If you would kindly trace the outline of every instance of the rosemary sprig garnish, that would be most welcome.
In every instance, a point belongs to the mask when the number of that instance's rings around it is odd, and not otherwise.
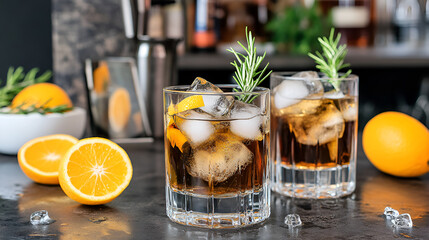
[[[309,53],[307,54],[312,58],[313,58],[318,65],[316,65],[316,68],[320,69],[321,72],[325,73],[328,78],[328,81],[332,84],[334,88],[338,91],[340,86],[341,81],[347,77],[351,74],[352,70],[350,69],[344,74],[340,78],[339,74],[339,70],[350,66],[350,64],[344,62],[345,57],[347,53],[347,45],[345,44],[338,46],[341,36],[339,32],[334,40],[334,28],[332,28],[330,34],[329,39],[325,37],[321,38],[319,36],[318,40],[321,45],[323,53],[316,51],[316,55]]]
[[[264,75],[264,74],[269,64],[268,62],[262,71],[258,71],[259,67],[267,52],[264,52],[263,56],[257,56],[256,53],[255,43],[255,39],[252,35],[251,31],[248,31],[246,26],[245,32],[246,30],[247,49],[241,42],[237,41],[237,42],[244,50],[247,55],[237,52],[232,48],[226,50],[234,54],[237,60],[230,63],[236,68],[235,74],[233,77],[239,87],[239,89],[234,88],[234,91],[239,92],[251,92],[270,75],[271,71]],[[239,100],[248,103],[252,102],[257,96],[253,96],[253,98],[251,94],[243,94],[238,97]]]
[[[39,106],[35,104],[32,105],[24,108],[25,103],[20,104],[20,105],[10,109],[9,111],[4,111],[0,112],[0,113],[5,114],[23,114],[38,113],[42,115],[44,115],[50,113],[61,113],[61,114],[73,109],[73,107],[69,107],[65,104],[56,106],[57,107],[46,107],[47,103],[51,100],[49,100],[43,104]]]
[[[24,70],[22,66],[15,69],[14,67],[9,67],[7,75],[6,83],[4,87],[0,88],[0,108],[10,105],[12,100],[21,90],[30,85],[37,83],[45,82],[50,79],[52,75],[51,71],[47,71],[41,75],[37,77],[36,76],[39,70],[38,68],[33,68],[26,74],[23,73]]]

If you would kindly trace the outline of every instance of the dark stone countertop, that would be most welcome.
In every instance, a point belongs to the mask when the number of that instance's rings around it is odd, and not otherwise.
[[[348,197],[332,200],[300,200],[283,197],[277,194],[272,194],[271,216],[265,223],[233,230],[210,230],[184,226],[171,222],[165,214],[164,148],[160,141],[151,144],[123,145],[133,163],[134,175],[129,187],[116,199],[110,203],[100,206],[85,206],[71,200],[64,194],[59,186],[47,186],[34,183],[23,174],[18,165],[16,156],[0,155],[0,239],[209,239],[391,239],[397,238],[414,239],[429,239],[429,174],[416,179],[401,179],[388,176],[375,169],[366,158],[360,148],[358,155],[357,186],[355,193]],[[402,213],[410,213],[414,223],[412,230],[394,230],[383,217],[384,206],[390,206]],[[50,225],[34,226],[29,223],[30,213],[42,209],[48,210],[49,215],[57,221]],[[285,216],[290,213],[298,213],[303,221],[303,226],[292,230],[288,229],[283,222]]]

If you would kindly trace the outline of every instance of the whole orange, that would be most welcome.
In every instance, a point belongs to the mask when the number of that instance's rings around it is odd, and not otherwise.
[[[429,171],[429,130],[421,123],[417,120],[405,114],[397,112],[384,112],[371,119],[366,125],[363,132],[362,140],[364,152],[373,165],[381,171],[385,173],[400,177],[416,177],[424,174]]]
[[[16,95],[12,101],[11,108],[15,108],[20,106],[21,108],[25,109],[35,104],[35,107],[39,107],[43,106],[49,108],[58,107],[56,106],[65,105],[68,107],[72,107],[72,103],[69,97],[65,91],[57,85],[50,83],[38,83],[29,86],[25,88]]]

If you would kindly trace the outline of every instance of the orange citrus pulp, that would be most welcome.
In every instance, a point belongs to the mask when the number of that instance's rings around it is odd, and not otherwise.
[[[18,156],[18,162],[23,172],[31,179],[36,182],[44,184],[59,184],[58,175],[58,170],[60,161],[70,147],[79,141],[72,136],[63,134],[55,134],[36,138],[27,142],[19,149]]]
[[[60,165],[59,172],[59,178],[60,186],[67,195],[74,200],[80,203],[90,205],[96,205],[108,203],[121,194],[129,184],[131,180],[133,171],[130,159],[125,151],[115,143],[107,139],[101,138],[87,138],[80,141],[69,149]]]

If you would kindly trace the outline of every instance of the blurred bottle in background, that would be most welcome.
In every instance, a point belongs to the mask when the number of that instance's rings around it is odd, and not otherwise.
[[[426,21],[429,22],[429,1],[427,0],[426,1],[426,5],[425,9]]]
[[[395,13],[393,18],[393,22],[398,26],[404,27],[411,26],[415,26],[419,25],[421,20],[422,10],[421,8],[418,0],[397,0],[396,2],[396,6]]]
[[[401,43],[405,43],[411,46],[419,46],[424,38],[424,30],[425,32],[424,23],[424,2],[421,0],[396,0],[396,5],[392,20],[395,39],[396,41]]]
[[[333,25],[342,35],[341,41],[349,46],[364,47],[373,46],[375,27],[375,0],[319,0],[320,4],[324,13],[328,15],[331,10]]]
[[[245,40],[245,31],[242,30],[247,26],[251,30],[257,41],[262,42],[267,40],[264,28],[265,25],[268,21],[268,11],[267,4],[268,0],[219,0],[220,13],[220,42],[227,43],[231,43]]]
[[[335,27],[337,31],[342,34],[341,43],[345,43],[352,47],[360,47],[383,46],[415,39],[421,41],[423,35],[428,32],[423,26],[426,19],[429,23],[429,0],[185,0],[187,7],[187,36],[188,48],[198,52],[216,52],[221,52],[230,47],[240,50],[237,41],[246,42],[244,29],[246,25],[256,38],[256,43],[262,45],[261,49],[272,47],[274,42],[277,52],[296,54],[305,54],[309,51],[315,51],[314,46],[318,46],[317,37],[328,34],[330,27]],[[417,30],[415,26],[420,26]]]
[[[218,28],[216,12],[218,7],[217,0],[196,0],[194,4],[195,8],[194,17],[194,30],[192,38],[192,48],[194,51],[201,52],[201,51],[214,52],[219,38],[217,32],[218,32]]]
[[[265,25],[268,21],[269,13],[267,6],[269,0],[187,0],[187,7],[188,15],[187,19],[188,23],[187,25],[188,31],[187,35],[189,40],[189,49],[194,52],[214,52],[217,48],[221,48],[226,44],[235,43],[239,41],[245,42],[245,27],[247,26],[252,32],[255,37],[257,42],[263,42],[267,40],[265,29]]]

